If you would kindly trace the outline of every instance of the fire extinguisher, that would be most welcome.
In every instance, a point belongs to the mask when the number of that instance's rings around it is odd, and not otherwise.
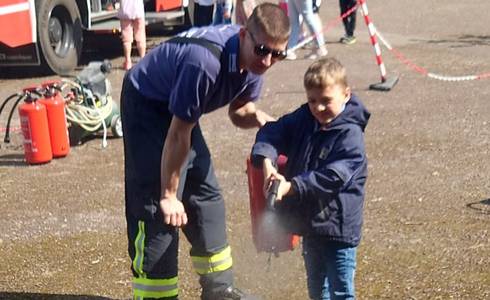
[[[24,88],[22,96],[17,99],[12,108],[8,117],[5,139],[3,140],[8,144],[10,141],[9,133],[10,125],[14,110],[21,100],[25,100],[18,108],[20,123],[24,141],[23,141],[25,157],[28,164],[39,164],[51,161],[52,155],[48,124],[46,107],[41,103],[37,101],[41,95],[39,92],[37,87]]]
[[[60,81],[50,81],[42,83],[42,86],[44,93],[43,97],[38,100],[38,102],[46,106],[50,140],[53,157],[57,158],[66,156],[70,150],[69,138],[68,133],[64,99],[62,97],[60,91]]]
[[[249,189],[252,231],[253,241],[258,252],[263,252],[273,253],[277,256],[279,252],[283,252],[289,250],[293,250],[299,243],[299,236],[288,233],[281,225],[274,209],[275,196],[277,195],[278,182],[274,183],[271,188],[267,200],[263,192],[264,179],[262,169],[254,167],[249,158],[247,161],[247,172]],[[281,155],[278,159],[278,169],[280,173],[283,173],[287,161],[286,157]]]

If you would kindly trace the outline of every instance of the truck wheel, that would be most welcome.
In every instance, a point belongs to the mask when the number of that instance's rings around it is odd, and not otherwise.
[[[38,26],[38,37],[41,50],[41,56],[45,65],[46,65],[54,72],[61,75],[65,75],[71,71],[77,66],[82,49],[83,38],[80,13],[75,0],[42,0],[37,2],[38,18],[37,24]]]

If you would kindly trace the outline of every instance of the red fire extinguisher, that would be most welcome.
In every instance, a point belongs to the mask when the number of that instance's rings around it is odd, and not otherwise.
[[[23,95],[17,99],[11,110],[8,118],[5,139],[6,144],[10,141],[9,134],[10,122],[15,108],[23,98],[25,102],[21,104],[18,109],[20,121],[21,129],[24,141],[23,140],[26,161],[30,164],[38,164],[50,162],[52,158],[52,153],[50,141],[48,124],[46,107],[41,103],[37,101],[41,94],[38,91],[38,87],[31,87],[23,89]]]
[[[60,81],[49,81],[42,84],[44,92],[44,96],[37,101],[46,106],[50,140],[53,157],[57,158],[66,156],[70,150],[69,138],[68,133],[64,99],[62,97],[60,91]]]
[[[263,192],[264,179],[262,169],[254,167],[249,158],[247,161],[247,171],[249,190],[253,241],[258,252],[267,252],[276,254],[289,250],[293,250],[299,243],[299,236],[291,234],[282,229],[280,224],[275,221],[275,213],[271,205],[276,199],[266,199]],[[280,173],[283,173],[287,161],[287,157],[280,155],[278,161],[278,169]]]

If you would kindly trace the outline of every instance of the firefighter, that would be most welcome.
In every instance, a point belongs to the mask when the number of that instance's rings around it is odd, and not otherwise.
[[[128,248],[133,276],[133,293],[135,299],[178,299],[178,273],[177,260],[179,227],[191,244],[190,256],[202,288],[201,299],[257,299],[236,289],[233,283],[231,250],[226,237],[224,201],[214,173],[209,151],[199,126],[199,120],[202,115],[227,105],[230,118],[233,124],[241,128],[261,127],[273,118],[266,113],[256,108],[254,103],[260,95],[264,73],[275,63],[285,58],[290,28],[288,18],[280,7],[268,2],[256,7],[245,26],[234,25],[194,28],[159,45],[151,51],[124,76],[121,98],[122,121],[124,136],[126,215],[127,222]]]

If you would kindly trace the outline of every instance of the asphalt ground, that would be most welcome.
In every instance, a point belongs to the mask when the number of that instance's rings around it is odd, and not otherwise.
[[[373,114],[366,131],[366,141],[369,160],[369,176],[367,185],[363,239],[359,248],[356,286],[358,299],[490,299],[490,293],[490,166],[489,159],[490,137],[490,78],[451,82],[432,79],[416,71],[384,48],[382,54],[389,78],[398,77],[399,81],[390,92],[371,91],[368,86],[381,80],[366,27],[359,13],[357,31],[358,43],[347,46],[337,43],[343,32],[340,24],[325,33],[329,55],[337,58],[347,67],[350,85]],[[13,131],[11,144],[0,143],[0,281],[0,299],[128,299],[131,291],[124,218],[122,139],[110,139],[108,147],[102,149],[100,136],[72,149],[68,156],[40,166],[27,166],[23,159],[22,141],[19,131]],[[487,0],[459,1],[412,0],[392,1],[368,0],[369,14],[376,27],[397,51],[413,64],[433,73],[451,76],[486,74],[490,73],[490,4]],[[255,252],[251,237],[245,162],[256,131],[235,129],[227,119],[225,109],[203,117],[201,124],[211,150],[215,167],[227,204],[228,232],[233,255],[237,286],[268,299],[307,299],[306,282],[300,248],[269,260],[266,254]],[[311,61],[300,59],[278,63],[267,74],[260,107],[277,117],[292,110],[305,101],[301,77]],[[55,78],[24,71],[1,70],[0,75],[0,99],[31,85]],[[198,299],[199,286],[190,264],[187,242],[182,238],[179,275],[182,299]],[[115,67],[122,64],[121,49],[105,36],[84,52],[84,62],[109,58]],[[338,5],[334,0],[322,4],[321,16],[325,24],[337,18]],[[113,87],[113,97],[118,103],[123,70],[115,68],[109,77]],[[151,37],[149,44],[155,45],[169,36]],[[5,111],[0,118],[3,129],[6,116]],[[299,57],[308,51],[300,50]]]

